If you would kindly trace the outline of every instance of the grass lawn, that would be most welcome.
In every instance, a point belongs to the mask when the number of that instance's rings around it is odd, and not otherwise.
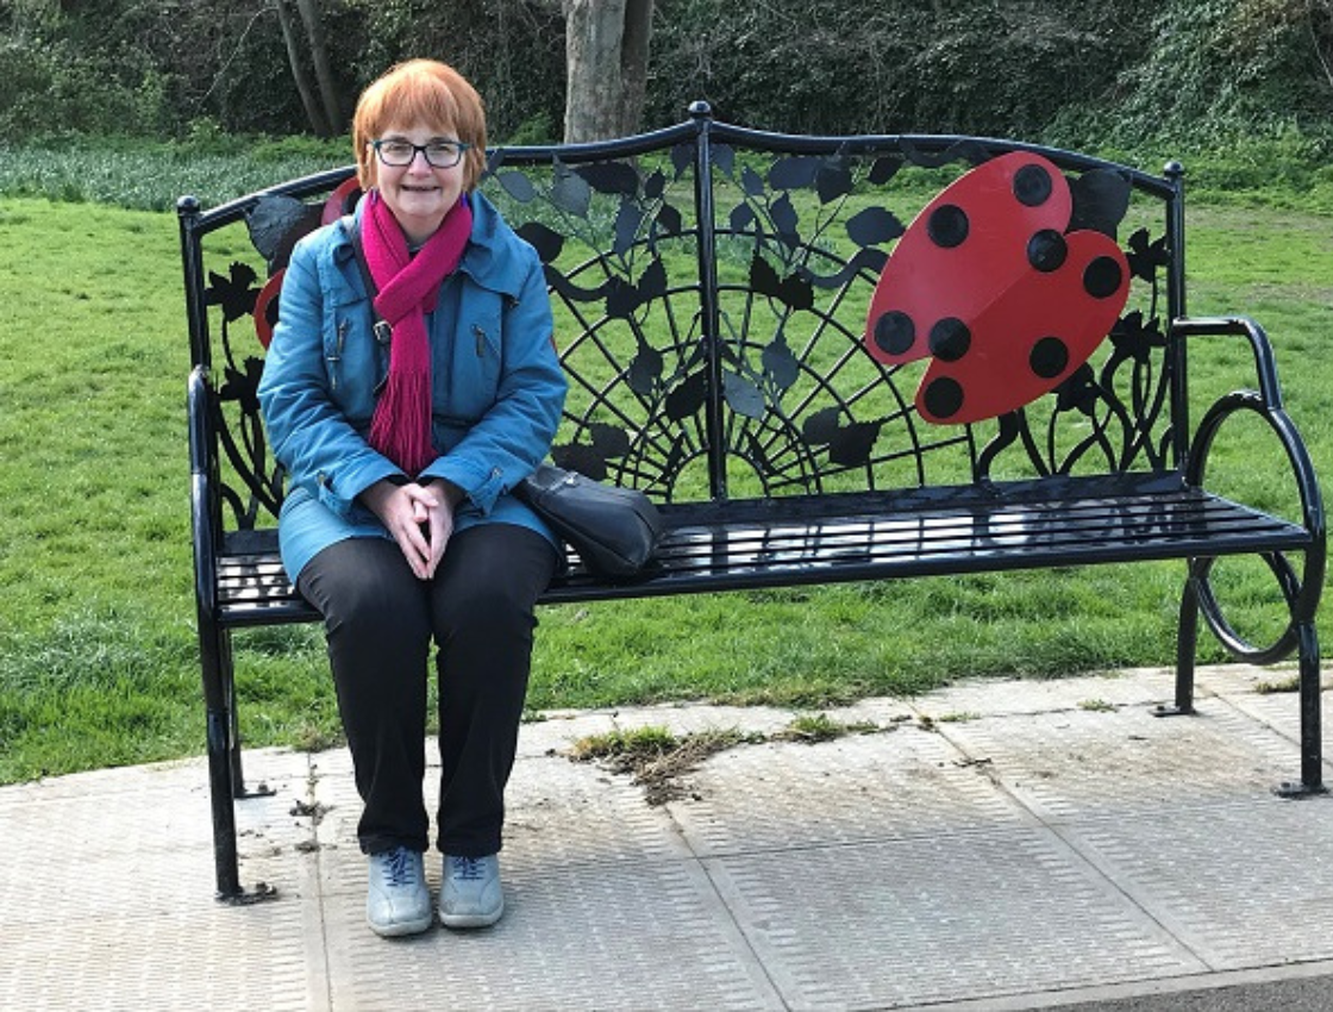
[[[204,729],[197,670],[189,541],[184,386],[188,365],[175,220],[171,213],[19,197],[0,203],[0,532],[0,782],[203,752]],[[535,708],[600,706],[686,698],[817,706],[872,693],[912,693],[970,675],[1054,676],[1120,666],[1171,664],[1182,564],[1111,567],[556,607],[542,610],[530,704]],[[1309,441],[1321,475],[1333,474],[1333,365],[1326,352],[1333,333],[1333,217],[1287,209],[1198,203],[1190,211],[1191,313],[1246,312],[1265,324],[1275,342],[1289,410]],[[251,745],[317,746],[338,740],[339,728],[319,630],[299,626],[238,635],[242,730]],[[1200,381],[1214,393],[1253,381],[1247,350],[1240,342],[1199,348]],[[1253,574],[1238,580],[1237,620],[1260,638],[1283,624],[1272,593],[1255,593]],[[1244,478],[1254,455],[1219,448],[1218,467]],[[1204,661],[1226,659],[1209,637],[1202,637]]]

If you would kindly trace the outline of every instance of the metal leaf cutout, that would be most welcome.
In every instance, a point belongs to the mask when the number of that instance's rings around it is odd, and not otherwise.
[[[551,451],[552,460],[560,467],[578,472],[593,480],[604,480],[607,475],[607,467],[605,459],[601,457],[595,448],[585,444],[572,443],[561,445],[553,445]]]
[[[867,462],[874,444],[878,437],[882,425],[879,421],[853,423],[841,428],[830,444],[830,460],[837,464],[848,466],[860,466]]]
[[[863,247],[877,245],[900,237],[905,232],[905,227],[897,217],[883,207],[873,206],[864,209],[847,220],[845,227],[848,235],[857,245]]]
[[[655,235],[678,235],[682,232],[683,220],[681,213],[675,206],[668,204],[662,204],[654,220],[653,229]]]
[[[742,233],[756,219],[753,210],[748,204],[740,204],[732,209],[729,218],[730,229],[736,233]]]
[[[662,375],[664,364],[663,355],[641,341],[637,351],[629,366],[627,377],[627,381],[631,389],[641,395],[648,396],[654,391]]]
[[[532,221],[523,224],[516,229],[517,234],[535,248],[542,263],[551,264],[559,257],[563,249],[565,237],[540,222]]]
[[[613,251],[618,254],[624,254],[633,246],[643,219],[643,211],[631,201],[622,201],[616,217]]]
[[[697,413],[705,401],[707,389],[707,373],[701,369],[693,373],[668,394],[663,403],[667,417],[673,421],[679,422]]]
[[[767,410],[762,393],[753,382],[737,373],[726,371],[723,375],[723,391],[726,402],[737,414],[756,419],[761,419]]]
[[[322,209],[318,206],[308,205],[294,198],[283,196],[262,196],[246,215],[246,222],[252,243],[267,262],[271,273],[285,266],[295,243],[321,224]]]
[[[714,144],[710,149],[712,164],[722,171],[725,176],[732,177],[734,170],[735,152],[729,145]]]
[[[230,266],[228,275],[224,276],[212,271],[208,272],[209,286],[205,293],[206,304],[221,306],[226,322],[232,322],[252,313],[259,290],[254,286],[258,276],[253,268],[241,262],[233,262]]]
[[[830,443],[836,438],[839,427],[839,420],[840,412],[838,408],[830,407],[818,411],[809,416],[806,420],[803,427],[803,435],[806,441],[812,445],[826,445]]]
[[[825,163],[819,167],[815,179],[816,191],[821,202],[826,204],[851,192],[854,184],[852,173],[845,163]]]
[[[882,185],[890,181],[903,164],[903,158],[896,156],[883,156],[875,159],[867,176],[869,182],[876,185]]]
[[[1127,212],[1131,194],[1131,182],[1119,172],[1103,169],[1089,171],[1068,181],[1073,201],[1073,208],[1068,232],[1080,229],[1091,229],[1116,239],[1118,226]]]
[[[555,180],[552,186],[551,201],[557,207],[577,217],[586,218],[591,204],[592,189],[584,178],[562,164],[557,164]]]
[[[805,188],[811,186],[824,163],[822,159],[806,156],[794,156],[777,160],[770,169],[768,179],[770,186],[775,189],[786,190]]]
[[[783,336],[779,333],[770,344],[763,349],[761,359],[765,373],[779,391],[784,391],[792,387],[799,375],[799,364]]]
[[[638,193],[639,179],[638,173],[630,166],[621,162],[606,162],[579,166],[573,170],[596,191],[607,194],[633,197]]]
[[[788,195],[784,193],[772,206],[771,211],[773,222],[780,239],[789,246],[795,247],[800,245],[800,238],[797,228],[799,220],[799,216]]]
[[[528,203],[535,199],[537,195],[536,190],[528,176],[519,171],[508,171],[495,174],[496,181],[511,197],[521,203]]]
[[[622,457],[630,451],[631,441],[624,428],[603,423],[593,423],[588,427],[593,447],[606,459]]]

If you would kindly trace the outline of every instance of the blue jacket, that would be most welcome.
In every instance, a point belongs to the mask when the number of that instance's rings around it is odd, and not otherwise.
[[[516,235],[485,197],[472,193],[473,233],[457,271],[444,281],[437,307],[425,320],[431,343],[435,446],[441,455],[419,476],[445,478],[466,493],[455,515],[455,530],[486,522],[513,523],[538,531],[554,543],[553,535],[526,506],[508,493],[549,453],[568,387],[554,349],[552,316],[542,266],[534,250]],[[378,386],[388,373],[388,349],[375,339],[371,306],[346,228],[341,221],[321,228],[295,245],[282,285],[279,313],[258,393],[276,460],[287,470],[290,487],[278,520],[283,567],[293,580],[320,549],[347,537],[390,536],[375,516],[355,498],[376,481],[400,475],[402,470],[367,444]]]

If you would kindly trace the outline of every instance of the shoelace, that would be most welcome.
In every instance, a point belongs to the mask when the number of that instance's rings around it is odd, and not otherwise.
[[[388,855],[387,868],[389,885],[396,887],[406,886],[414,882],[416,877],[412,852],[405,847],[398,847]]]
[[[477,881],[483,879],[485,863],[484,859],[467,857],[452,857],[451,877],[461,881]]]

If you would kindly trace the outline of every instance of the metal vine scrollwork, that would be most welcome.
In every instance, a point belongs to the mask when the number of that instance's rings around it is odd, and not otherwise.
[[[233,261],[226,276],[210,271],[205,304],[220,307],[221,378],[218,382],[213,421],[221,450],[238,481],[222,480],[218,493],[236,517],[238,529],[253,529],[261,508],[275,516],[282,500],[282,478],[268,451],[257,394],[263,363],[252,326],[253,314],[260,290],[256,271],[247,264]],[[249,353],[238,346],[247,339],[255,344]],[[238,325],[246,338],[234,334]]]
[[[699,284],[693,267],[697,230],[680,208],[680,196],[690,196],[692,145],[679,145],[654,157],[570,165],[558,159],[537,168],[507,167],[501,154],[489,168],[490,193],[508,198],[503,210],[517,232],[537,249],[557,309],[556,342],[571,383],[565,428],[551,453],[555,462],[595,478],[614,477],[618,482],[647,488],[669,498],[681,469],[704,449],[698,416],[705,399],[706,384],[699,330]],[[674,282],[671,273],[689,269],[688,281]]]

